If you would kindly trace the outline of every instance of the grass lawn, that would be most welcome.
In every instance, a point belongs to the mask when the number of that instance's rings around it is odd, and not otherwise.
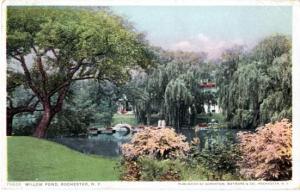
[[[133,126],[139,125],[138,124],[134,115],[132,114],[114,114],[112,121],[112,125],[115,125],[120,123],[124,123],[129,124]]]
[[[85,181],[107,181],[118,180],[119,171],[115,168],[118,160],[91,155],[86,155],[70,149],[62,145],[46,140],[29,137],[13,136],[15,137],[8,137],[8,180],[11,181]]]

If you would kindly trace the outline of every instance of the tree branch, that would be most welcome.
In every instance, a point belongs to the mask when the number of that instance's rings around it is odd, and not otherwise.
[[[31,46],[34,51],[37,56],[38,54],[38,52],[34,45],[32,44]]]
[[[37,95],[32,95],[30,99],[24,104],[27,106],[31,103],[31,102],[36,96]]]
[[[68,81],[63,82],[60,86],[59,86],[50,91],[49,94],[51,97],[53,95],[61,89],[69,85],[71,83]]]
[[[55,48],[51,48],[52,53],[53,53],[57,60],[58,60],[59,57],[54,49]]]
[[[23,55],[20,55],[20,62],[24,72],[26,81],[29,86],[32,90],[38,97],[40,99],[42,99],[40,92],[37,87],[34,86],[33,83],[30,73],[28,69]]]
[[[63,102],[69,87],[67,86],[63,88],[64,89],[59,90],[59,95],[57,99],[56,104],[53,109],[52,109],[54,113],[56,113],[60,111],[61,111],[63,104]]]
[[[72,79],[74,75],[79,69],[82,65],[82,61],[84,60],[84,58],[80,60],[76,66],[70,69],[71,70],[73,70],[68,74],[67,79],[58,86],[49,92],[50,96],[50,97],[56,93],[57,92],[66,87],[70,85],[73,80],[74,82],[74,79]]]
[[[84,77],[81,77],[72,79],[72,81],[82,80],[89,79],[94,79],[94,76],[88,76]]]
[[[13,102],[11,98],[7,96],[8,101],[9,99],[9,104],[10,108],[13,108]]]
[[[43,65],[41,56],[37,56],[37,62],[38,68],[42,77],[42,82],[43,86],[44,96],[47,95],[47,91],[48,79],[47,73],[45,72],[44,67]]]
[[[83,64],[83,62],[85,58],[83,58],[78,61],[76,66],[71,68],[70,69],[70,75],[73,76],[79,69]]]
[[[22,62],[20,58],[17,57],[17,56],[10,53],[9,52],[9,56],[10,56],[15,59],[19,61],[20,62]]]
[[[7,106],[7,112],[12,115],[14,115],[20,113],[27,112],[31,112],[31,113],[35,111],[35,108],[34,107],[26,106],[19,106],[21,107],[12,108],[8,108]]]

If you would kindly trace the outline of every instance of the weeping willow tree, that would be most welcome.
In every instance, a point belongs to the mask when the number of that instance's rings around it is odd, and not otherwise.
[[[275,58],[272,63],[273,67],[269,71],[272,76],[272,81],[271,81],[273,89],[269,89],[270,95],[269,93],[260,106],[261,113],[260,117],[263,122],[274,121],[279,119],[286,118],[292,119],[292,74],[291,49],[288,53],[284,53],[279,57]]]
[[[190,108],[193,102],[193,98],[192,94],[188,88],[186,87],[186,83],[180,78],[175,79],[177,80],[173,80],[168,83],[165,93],[165,99],[166,115],[167,124],[174,126],[178,130],[182,125],[185,119],[189,118],[190,114],[191,116]]]
[[[241,49],[228,51],[224,56],[223,61],[220,66],[218,71],[217,80],[219,87],[219,102],[227,119],[234,127],[247,128],[254,127],[272,121],[279,120],[283,118],[292,118],[292,79],[291,70],[292,66],[291,59],[291,42],[289,38],[281,35],[275,35],[267,38],[260,42],[251,52],[245,53]]]
[[[194,124],[195,117],[197,112],[201,112],[204,104],[208,99],[209,96],[202,93],[200,89],[199,85],[203,79],[210,80],[214,79],[212,72],[215,68],[211,63],[204,62],[204,55],[200,54],[183,52],[164,52],[159,55],[158,64],[150,70],[146,71],[139,71],[126,86],[125,93],[134,107],[135,114],[139,122],[144,124],[157,123],[153,120],[164,119],[166,120],[167,125],[175,127],[178,129],[182,127],[188,127]]]
[[[218,86],[218,94],[219,104],[227,120],[231,120],[234,116],[235,110],[237,107],[237,102],[234,102],[237,100],[235,94],[238,87],[238,85],[230,82],[238,81],[237,80],[238,76],[234,73],[236,72],[241,59],[243,55],[243,48],[241,47],[236,47],[227,50],[223,53],[222,57],[222,61],[218,68],[216,76],[216,82]]]
[[[151,120],[151,115],[157,113],[160,119],[164,119],[164,99],[163,95],[168,82],[165,78],[165,72],[163,66],[159,66],[155,68],[150,72],[148,74],[142,71],[138,72],[132,80],[128,84],[124,86],[122,91],[127,97],[130,102],[134,107],[135,115],[138,121],[138,122],[149,125]]]

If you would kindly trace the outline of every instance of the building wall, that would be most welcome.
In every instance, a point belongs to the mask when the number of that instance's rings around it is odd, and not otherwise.
[[[210,107],[206,104],[204,104],[204,107],[205,113],[221,113],[221,110],[219,106],[217,105],[211,105]]]

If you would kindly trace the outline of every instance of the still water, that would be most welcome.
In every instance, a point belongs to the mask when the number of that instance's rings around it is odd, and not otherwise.
[[[110,157],[116,157],[121,155],[120,148],[122,144],[129,142],[132,137],[132,133],[122,132],[117,132],[113,134],[100,134],[92,136],[82,137],[60,137],[48,139],[50,140],[64,145],[70,148],[86,154],[93,154]],[[187,129],[180,132],[185,136],[187,141],[189,142],[195,137],[200,139],[200,147],[202,148],[206,145],[210,145],[210,140],[213,131],[205,130],[201,130],[197,132],[193,130]],[[214,129],[214,135],[218,137],[218,142],[222,142],[226,138],[231,137],[234,141],[236,138],[236,133],[240,130],[232,129],[226,129]]]
[[[92,136],[82,137],[60,137],[48,139],[50,140],[64,145],[70,148],[86,154],[94,154],[103,156],[114,157],[121,155],[121,153],[120,148],[122,144],[127,143],[129,142],[132,136],[132,134],[131,133],[123,132],[117,132],[113,134],[100,134]]]

